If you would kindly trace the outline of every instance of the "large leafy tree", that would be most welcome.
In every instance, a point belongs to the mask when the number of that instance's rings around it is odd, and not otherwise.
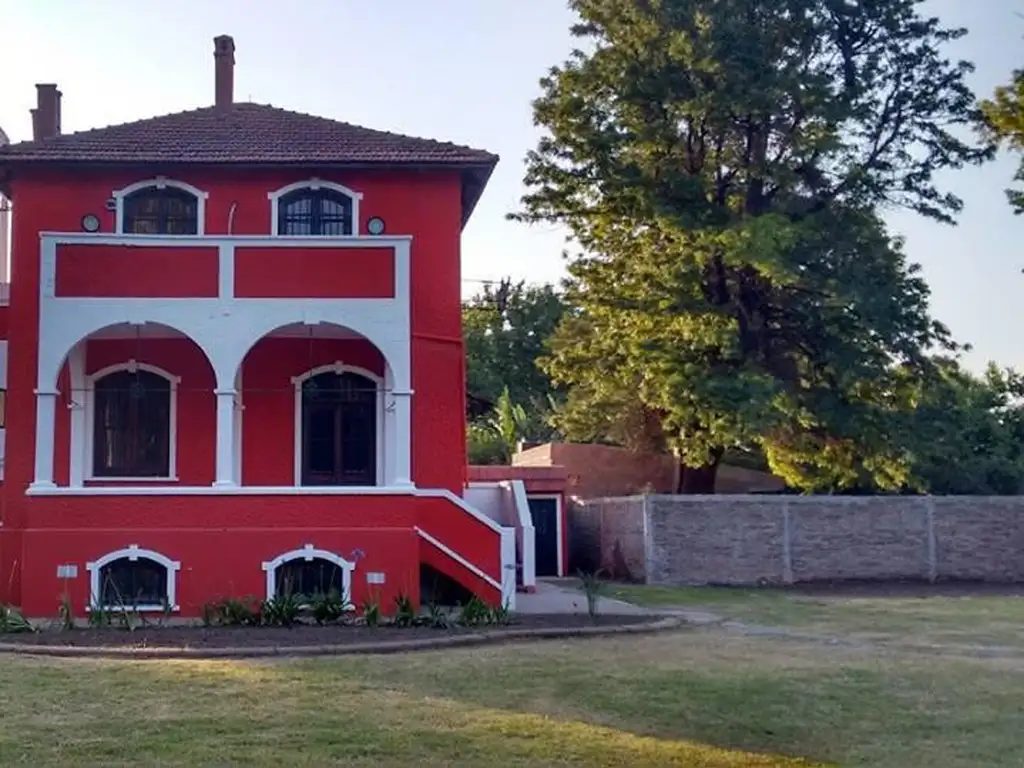
[[[1018,154],[1024,153],[1024,70],[1017,70],[1013,74],[1010,84],[998,87],[991,98],[982,102],[982,126],[984,131],[992,141],[1007,147]],[[1005,192],[1014,211],[1018,214],[1024,212],[1024,190],[1010,188]],[[1021,159],[1013,181],[1024,182],[1024,159]]]
[[[900,205],[940,221],[952,222],[962,203],[934,181],[935,172],[985,160],[990,152],[959,139],[960,128],[976,119],[964,77],[971,66],[947,60],[942,47],[964,33],[918,14],[919,0],[570,0],[580,20],[573,32],[582,46],[545,78],[533,114],[546,133],[528,159],[521,220],[566,224],[581,250],[570,266],[568,298],[579,309],[560,326],[546,367],[571,393],[562,421],[571,434],[596,433],[620,423],[624,414],[677,453],[685,467],[681,491],[711,491],[718,462],[727,450],[751,446],[765,452],[772,469],[798,488],[832,490],[855,486],[902,487],[909,478],[910,450],[901,442],[896,417],[915,402],[927,364],[925,349],[952,344],[945,329],[927,317],[927,288],[875,214],[880,205]]]
[[[465,303],[462,311],[463,331],[467,362],[467,389],[470,399],[469,409],[471,418],[478,418],[493,409],[506,389],[511,402],[535,409],[545,407],[555,388],[549,376],[536,363],[547,351],[547,344],[565,311],[563,296],[549,284],[534,285],[505,279],[493,285],[489,284]]]

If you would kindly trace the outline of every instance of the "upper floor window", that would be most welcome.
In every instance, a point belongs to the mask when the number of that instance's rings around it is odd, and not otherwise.
[[[286,236],[345,236],[358,234],[358,208],[362,195],[338,184],[315,179],[286,186],[268,195],[272,203],[272,234]]]
[[[204,235],[205,203],[208,194],[183,182],[157,177],[156,179],[138,182],[113,193],[116,205],[117,232],[125,234],[160,235]]]
[[[195,196],[185,191],[175,188],[167,187],[163,189],[149,188],[137,191],[127,196],[124,201],[123,232],[127,234],[148,234],[193,235],[198,234],[198,205]]]

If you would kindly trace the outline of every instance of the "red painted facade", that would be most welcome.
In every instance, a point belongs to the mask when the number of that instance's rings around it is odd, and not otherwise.
[[[460,312],[460,239],[464,216],[464,180],[458,168],[401,169],[386,164],[349,170],[298,164],[283,168],[115,163],[108,167],[53,163],[21,164],[6,173],[0,152],[0,182],[14,203],[10,306],[0,310],[0,333],[8,339],[5,461],[0,534],[0,601],[20,605],[28,616],[53,616],[65,591],[82,612],[91,600],[87,564],[133,544],[179,562],[176,602],[181,616],[198,616],[203,602],[230,596],[265,596],[265,562],[309,544],[355,562],[351,599],[356,603],[377,595],[387,606],[400,591],[418,601],[421,564],[433,565],[493,603],[500,599],[503,570],[500,532],[461,502],[466,476],[463,355]],[[73,420],[90,394],[75,389],[68,359],[56,381],[52,477],[56,490],[36,493],[37,400],[46,389],[37,379],[41,348],[41,244],[44,232],[81,235],[84,214],[100,217],[99,235],[115,233],[115,214],[105,206],[114,191],[159,175],[204,192],[203,236],[181,247],[166,247],[144,239],[115,243],[58,243],[52,291],[55,298],[140,299],[158,302],[217,299],[228,280],[236,300],[292,302],[297,309],[288,323],[243,350],[234,396],[240,407],[238,486],[218,490],[218,375],[202,346],[181,333],[149,322],[145,302],[134,304],[133,324],[145,323],[146,333],[121,325],[88,336],[84,350],[84,380],[117,365],[153,366],[172,376],[172,478],[99,481],[86,475],[75,486]],[[231,238],[273,235],[271,192],[310,178],[340,184],[360,194],[358,232],[372,216],[385,220],[389,236],[410,238],[408,283],[411,410],[409,437],[410,486],[324,491],[296,488],[296,378],[338,361],[384,380],[389,364],[376,345],[354,332],[304,337],[302,299],[393,299],[396,295],[396,250],[367,242],[356,247],[265,247],[258,241],[238,240],[228,277],[219,252]],[[214,305],[195,304],[203,322],[218,323]],[[75,578],[59,577],[58,567],[77,567]]]

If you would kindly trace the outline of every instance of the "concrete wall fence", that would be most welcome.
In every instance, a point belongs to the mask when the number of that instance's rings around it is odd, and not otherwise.
[[[582,501],[570,505],[570,571],[603,569],[610,577],[659,585],[742,585],[864,580],[977,581],[1024,582],[1024,497],[880,497],[744,495],[687,496],[650,495]]]

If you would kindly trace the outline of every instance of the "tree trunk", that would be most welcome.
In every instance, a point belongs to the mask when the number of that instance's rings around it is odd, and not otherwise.
[[[694,494],[713,494],[715,490],[716,477],[721,458],[724,452],[722,449],[715,449],[712,454],[711,461],[705,465],[697,468],[681,465],[678,474],[676,493],[685,495]]]

